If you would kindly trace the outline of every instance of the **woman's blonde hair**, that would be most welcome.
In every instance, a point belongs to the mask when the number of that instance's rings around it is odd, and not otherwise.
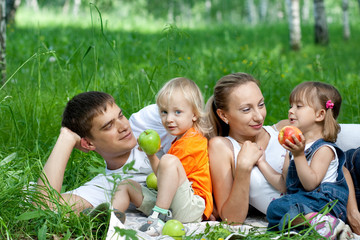
[[[289,98],[290,104],[297,102],[302,102],[316,110],[325,109],[326,113],[325,118],[323,124],[323,137],[325,141],[336,142],[337,136],[341,129],[340,126],[336,120],[339,114],[342,101],[341,95],[337,89],[333,86],[329,84],[321,82],[310,81],[308,82],[304,82],[296,86],[291,93]]]
[[[222,121],[222,120],[217,113],[217,109],[221,109],[227,111],[229,102],[229,97],[232,91],[237,87],[244,84],[249,82],[253,82],[259,86],[259,81],[255,79],[252,75],[245,73],[239,72],[237,73],[233,73],[225,76],[219,79],[216,84],[214,88],[214,93],[208,100],[206,104],[206,111],[208,114],[208,120],[209,124],[212,128],[207,137],[210,138],[216,136],[228,136],[229,132],[229,125]]]
[[[193,111],[197,119],[194,123],[194,128],[204,135],[208,135],[209,129],[206,119],[204,109],[204,100],[201,92],[199,88],[195,82],[189,79],[183,77],[179,77],[170,80],[161,88],[157,95],[156,100],[156,104],[161,108],[166,106],[173,92],[177,91],[181,91],[186,100],[191,104]]]

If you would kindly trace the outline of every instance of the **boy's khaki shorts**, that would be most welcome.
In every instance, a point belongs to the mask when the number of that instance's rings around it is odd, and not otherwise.
[[[173,219],[179,220],[181,223],[199,222],[202,220],[202,216],[205,209],[205,202],[203,198],[199,196],[194,194],[192,187],[192,182],[188,182],[188,178],[177,190],[173,200],[171,204],[170,209],[172,212]],[[148,188],[142,185],[143,201],[141,206],[137,209],[142,212],[148,216],[151,214],[152,210],[155,205],[157,196],[157,191]]]

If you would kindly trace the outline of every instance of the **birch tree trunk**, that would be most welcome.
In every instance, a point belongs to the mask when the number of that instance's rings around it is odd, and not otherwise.
[[[11,24],[13,24],[15,21],[15,17],[16,11],[21,2],[21,0],[5,0],[5,11],[6,23]],[[1,1],[2,3],[2,0]]]
[[[28,6],[34,10],[36,12],[40,11],[39,10],[38,0],[37,2],[37,0],[27,0],[26,2]]]
[[[81,4],[81,0],[74,0],[73,13],[74,16],[78,16],[79,11]]]
[[[266,20],[268,8],[268,0],[261,0],[260,5],[259,16],[260,14],[260,19],[263,23]]]
[[[302,13],[302,21],[305,22],[309,21],[310,15],[310,0],[303,0]]]
[[[252,25],[256,24],[257,22],[257,18],[256,14],[255,5],[253,0],[247,0],[246,2],[246,6],[248,17],[248,22]]]
[[[314,0],[314,8],[315,28],[315,43],[318,44],[324,45],[328,45],[329,41],[328,30],[326,16],[324,2],[323,0]]]
[[[210,22],[211,20],[211,12],[212,4],[211,0],[206,0],[205,3],[205,9],[207,21]]]
[[[286,0],[287,7],[288,13],[289,33],[290,39],[290,45],[291,49],[296,50],[300,50],[301,46],[301,34],[300,13],[300,0]]]
[[[0,26],[0,62],[1,80],[2,84],[4,84],[6,80],[6,0],[0,0],[0,11],[1,15]]]
[[[167,4],[169,4],[168,8],[168,12],[167,16],[168,22],[173,23],[174,23],[175,19],[174,12],[174,3],[175,2],[171,1]]]
[[[342,0],[343,19],[343,37],[346,41],[347,40],[350,38],[350,32],[349,15],[348,7],[349,3],[348,0]]]
[[[63,15],[64,14],[67,14],[69,10],[70,4],[70,0],[65,0],[62,10]]]

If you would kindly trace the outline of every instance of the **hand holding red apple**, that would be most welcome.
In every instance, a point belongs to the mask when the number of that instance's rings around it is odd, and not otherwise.
[[[305,139],[301,131],[297,128],[293,126],[284,126],[280,131],[278,137],[279,142],[283,147],[292,152],[293,156],[298,155],[304,154],[305,143]],[[289,141],[287,143],[286,139],[287,140]],[[296,139],[297,141],[294,140]]]
[[[291,126],[284,126],[280,131],[278,136],[278,140],[281,145],[286,145],[286,140],[288,140],[292,143],[295,144],[295,142],[293,138],[292,139],[292,135],[296,135],[295,136],[300,142],[301,140],[300,134],[302,134],[302,133],[297,127]]]

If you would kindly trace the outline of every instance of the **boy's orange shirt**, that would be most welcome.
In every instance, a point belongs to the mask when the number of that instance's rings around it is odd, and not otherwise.
[[[205,219],[209,219],[213,209],[212,187],[210,174],[208,153],[207,148],[208,148],[207,139],[203,135],[193,128],[191,128],[179,139],[174,141],[171,147],[167,153],[177,156],[180,160],[185,170],[188,180],[193,183],[192,186],[195,194],[201,196],[205,201],[205,209],[204,211]]]

